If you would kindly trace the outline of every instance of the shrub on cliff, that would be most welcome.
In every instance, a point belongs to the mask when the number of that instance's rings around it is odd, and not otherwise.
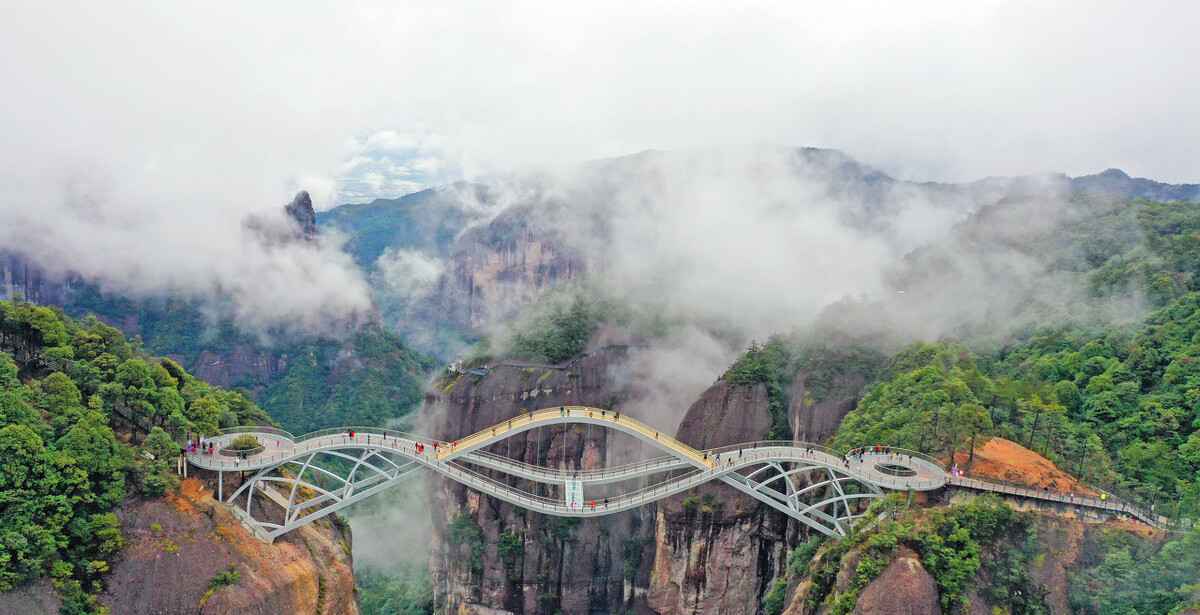
[[[799,547],[790,559],[787,573],[767,595],[765,607],[782,608],[781,597],[788,580],[806,577],[812,582],[807,597],[808,605],[815,610],[824,605],[832,615],[845,615],[853,610],[862,591],[885,570],[900,546],[905,546],[918,553],[922,564],[936,582],[944,612],[963,612],[968,605],[967,598],[972,584],[984,567],[992,581],[989,593],[992,603],[1013,613],[1036,615],[1047,613],[1043,598],[1045,592],[1024,573],[1031,566],[1036,539],[1030,536],[1031,526],[1027,516],[1014,511],[995,498],[981,497],[966,503],[929,511],[919,509],[905,510],[900,498],[887,498],[873,505],[865,518],[874,519],[882,512],[888,512],[880,522],[857,528],[844,539],[831,542],[820,548],[820,542],[811,541]],[[846,585],[838,592],[838,579],[847,556],[857,551],[857,562]]]
[[[467,514],[461,513],[452,519],[448,527],[448,542],[452,545],[465,548],[469,558],[470,568],[473,573],[481,573],[483,566],[483,553],[485,546],[482,530],[474,518]]]
[[[512,338],[512,351],[516,356],[556,363],[564,362],[582,353],[603,318],[605,310],[603,305],[590,302],[577,295],[570,303],[553,303],[547,312],[524,324]]]

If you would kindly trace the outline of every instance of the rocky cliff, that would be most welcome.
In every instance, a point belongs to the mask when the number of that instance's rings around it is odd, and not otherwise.
[[[655,547],[647,605],[660,614],[723,613],[750,615],[757,613],[763,596],[785,562],[789,540],[798,530],[790,527],[787,518],[724,484],[709,483],[689,494],[664,500],[656,516]],[[766,385],[736,385],[720,380],[704,393],[689,409],[680,425],[677,437],[693,446],[708,448],[762,439],[771,425]]]
[[[37,264],[17,253],[0,250],[0,300],[14,300],[19,298],[36,303],[55,305],[60,305],[64,302],[70,286],[67,279],[62,276],[52,274]]]
[[[576,521],[533,514],[470,491],[448,480],[430,480],[434,527],[431,568],[437,603],[454,613],[555,613],[615,612],[645,592],[646,565],[652,551],[649,538],[654,517],[654,507],[600,519]],[[518,414],[521,410],[569,403],[616,407],[629,391],[617,382],[617,371],[627,355],[623,349],[601,350],[560,368],[548,369],[497,365],[485,376],[462,375],[447,383],[439,383],[439,390],[428,398],[426,411],[435,417],[434,431],[441,437],[456,438]],[[602,466],[622,453],[603,430],[574,427],[567,429],[546,428],[518,435],[491,451],[530,463],[559,467],[588,469]]]
[[[296,224],[299,232],[298,237],[308,240],[316,239],[318,231],[316,214],[308,191],[301,190],[290,203],[285,206],[285,212],[290,220]]]
[[[225,509],[217,505],[210,491],[194,478],[184,482],[179,495],[137,502],[124,508],[119,515],[128,544],[107,579],[108,589],[101,600],[115,613],[163,614],[192,613],[210,614],[269,615],[288,613],[326,615],[357,615],[348,528],[320,522],[292,533],[270,545],[257,540]],[[236,580],[226,585],[214,580],[225,571],[237,571]]]
[[[326,521],[302,528],[268,546],[254,537],[224,508],[216,504],[211,492],[199,480],[185,480],[179,492],[155,499],[129,501],[118,512],[127,544],[105,579],[107,589],[100,599],[116,615],[175,615],[185,613],[204,615],[276,615],[282,613],[322,615],[357,615],[349,530]],[[48,579],[0,595],[0,615],[56,615],[61,603]]]
[[[504,211],[488,223],[467,230],[457,241],[445,268],[429,298],[418,306],[416,317],[424,322],[434,322],[437,326],[462,331],[481,331],[485,326],[513,316],[519,308],[529,304],[547,289],[579,277],[585,270],[584,258],[565,238],[557,215],[562,213],[562,206],[542,203],[537,206],[517,206]]]
[[[726,486],[715,483],[640,509],[595,520],[572,521],[531,514],[446,481],[434,480],[431,489],[435,527],[432,569],[437,602],[453,613],[576,613],[653,612],[662,614],[723,613],[755,614],[773,581],[781,574],[789,547],[806,536],[795,523]],[[466,374],[439,383],[427,400],[427,413],[435,417],[435,433],[452,440],[530,409],[574,403],[619,409],[639,395],[626,372],[629,351],[610,347],[556,368],[496,365],[484,376]],[[678,425],[678,438],[696,447],[711,447],[762,439],[771,424],[765,384],[737,385],[722,379],[713,384],[687,411]],[[594,427],[531,431],[496,446],[491,452],[533,463],[571,469],[590,469],[637,459],[639,446],[624,436]],[[837,424],[841,417],[832,411],[849,401],[831,395],[829,405],[797,405],[815,425]],[[558,496],[557,488],[541,486],[543,495]]]
[[[981,564],[971,577],[961,580],[969,606],[947,608],[937,581],[931,573],[933,562],[926,561],[910,546],[900,545],[887,556],[877,574],[864,585],[859,585],[864,570],[879,565],[878,554],[871,555],[873,540],[862,541],[834,560],[836,574],[830,587],[822,587],[814,581],[812,566],[804,578],[791,578],[782,615],[824,615],[849,612],[855,615],[924,615],[959,612],[975,615],[1022,612],[1062,614],[1078,612],[1071,603],[1072,577],[1103,558],[1099,545],[1116,540],[1129,544],[1151,544],[1164,538],[1143,527],[1124,522],[1093,523],[1050,515],[1026,514],[1023,529],[978,546],[975,555]],[[834,597],[854,594],[858,595],[847,604]],[[823,552],[838,547],[827,542]]]

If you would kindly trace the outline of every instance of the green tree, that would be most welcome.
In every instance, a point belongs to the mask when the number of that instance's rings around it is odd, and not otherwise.
[[[0,390],[0,425],[13,424],[25,425],[43,437],[49,435],[50,431],[42,420],[39,412],[27,402],[28,391],[22,387],[18,389]]]
[[[13,349],[16,361],[36,370],[46,366],[48,359],[69,358],[73,353],[67,345],[70,341],[65,324],[59,314],[52,309],[23,302],[5,302],[0,305],[0,346]]]
[[[11,357],[4,353],[0,353],[0,390],[18,387],[20,383],[18,376],[19,372],[16,364]]]
[[[1054,394],[1055,398],[1065,409],[1069,416],[1073,419],[1078,420],[1082,418],[1082,399],[1078,388],[1076,384],[1069,380],[1063,380],[1056,383],[1054,389]]]
[[[975,403],[964,403],[959,405],[954,409],[952,417],[952,428],[953,436],[950,459],[954,459],[954,454],[960,448],[965,446],[969,453],[968,465],[973,462],[977,441],[980,436],[990,433],[994,427],[990,415],[982,405]]]
[[[96,495],[98,505],[102,508],[109,508],[120,502],[125,496],[125,474],[130,466],[132,459],[129,449],[119,443],[103,415],[95,412],[87,412],[56,444],[57,449],[72,457],[78,466],[85,470]]]
[[[172,460],[180,454],[181,448],[177,442],[162,428],[154,427],[142,443],[142,448],[152,454],[156,459],[163,460]]]
[[[74,466],[73,460],[57,456],[45,448],[41,438],[25,425],[7,425],[0,429],[0,477],[0,591],[7,591],[19,584],[41,574],[51,559],[66,543],[63,530],[74,514],[74,508],[86,491],[86,474]]]
[[[186,415],[198,431],[205,435],[214,435],[220,430],[220,419],[227,409],[216,396],[209,395],[197,399],[187,406]]]
[[[1019,408],[1028,426],[1028,435],[1026,439],[1026,446],[1033,450],[1037,450],[1036,442],[1039,437],[1043,435],[1047,423],[1055,423],[1058,416],[1065,414],[1065,408],[1056,402],[1045,401],[1041,396],[1035,394],[1032,398],[1019,402]]]
[[[83,416],[82,397],[79,389],[71,378],[62,372],[55,372],[50,374],[39,383],[39,390],[36,398],[38,407],[48,415],[55,434],[61,435],[69,429]]]

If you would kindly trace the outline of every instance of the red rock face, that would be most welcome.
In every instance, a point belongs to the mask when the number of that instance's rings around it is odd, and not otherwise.
[[[916,553],[907,548],[901,548],[883,572],[866,587],[860,595],[853,613],[857,615],[941,615],[938,589],[935,581],[922,565]]]
[[[300,529],[269,545],[252,537],[226,509],[216,504],[209,491],[193,479],[185,482],[180,495],[132,502],[119,511],[127,544],[106,580],[107,590],[100,600],[115,613],[164,614],[181,613],[263,615],[286,613],[315,613],[321,615],[357,615],[348,533],[324,521]],[[209,592],[211,578],[232,566],[241,576],[236,584]]]

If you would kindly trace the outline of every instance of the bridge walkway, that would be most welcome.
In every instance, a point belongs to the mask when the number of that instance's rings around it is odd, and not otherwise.
[[[552,515],[583,517],[600,516],[634,508],[718,479],[826,533],[845,533],[840,523],[854,516],[848,501],[880,495],[880,490],[932,490],[947,486],[1060,502],[1069,505],[1125,514],[1158,528],[1166,521],[1120,501],[1068,496],[950,475],[933,459],[918,453],[887,448],[856,451],[846,456],[814,444],[780,441],[749,442],[700,451],[622,413],[582,406],[562,406],[523,413],[455,441],[445,442],[387,429],[355,428],[325,430],[297,438],[284,431],[267,427],[236,428],[211,439],[220,448],[227,447],[238,434],[251,433],[264,445],[261,450],[242,456],[190,453],[187,460],[197,467],[217,471],[254,471],[254,481],[280,481],[264,474],[290,464],[306,468],[330,473],[309,464],[318,453],[341,457],[357,464],[348,478],[330,475],[343,484],[331,491],[307,484],[321,494],[306,503],[294,503],[295,488],[287,501],[290,521],[279,525],[264,523],[272,537],[366,497],[411,474],[409,467],[425,467],[472,488],[517,506]],[[646,461],[586,471],[568,471],[527,464],[480,450],[524,431],[540,427],[575,424],[599,425],[626,433],[668,454]],[[663,481],[626,493],[575,503],[529,493],[467,467],[476,466],[540,483],[561,485],[569,481],[595,485],[626,481],[671,472]],[[817,487],[832,489],[837,494],[810,505],[799,500]],[[327,502],[334,505],[299,517],[300,513]],[[800,490],[795,475],[805,475],[804,483],[814,485]],[[842,489],[853,482],[861,484],[866,490]],[[353,476],[360,466],[366,478]],[[823,511],[832,504],[833,516]],[[229,500],[244,492],[245,484]]]

